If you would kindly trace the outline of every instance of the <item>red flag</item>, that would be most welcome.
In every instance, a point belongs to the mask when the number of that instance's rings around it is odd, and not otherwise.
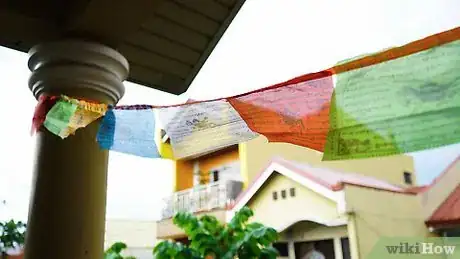
[[[41,95],[38,100],[38,102],[35,108],[35,109],[32,121],[31,131],[31,135],[35,134],[45,121],[47,113],[53,106],[56,102],[57,101],[57,97],[53,96]]]
[[[271,142],[286,142],[310,148],[319,151],[323,151],[329,126],[329,110],[332,92],[333,92],[333,82],[331,74],[328,70],[314,74],[310,74],[303,78],[297,78],[288,82],[248,94],[228,99],[235,109],[246,122],[250,129],[255,132],[262,134]]]

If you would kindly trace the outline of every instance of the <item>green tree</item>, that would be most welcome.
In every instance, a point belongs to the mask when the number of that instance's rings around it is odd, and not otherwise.
[[[26,224],[20,221],[16,222],[13,220],[4,222],[0,222],[0,250],[1,258],[3,259],[7,258],[7,252],[9,249],[13,249],[21,247],[25,243],[25,238]]]
[[[122,256],[121,252],[127,248],[127,246],[125,243],[121,242],[116,242],[104,252],[104,259],[137,259],[134,257],[126,257]]]
[[[173,219],[174,224],[184,230],[190,241],[189,245],[171,241],[164,241],[158,244],[153,251],[155,258],[160,259],[232,259],[236,258],[243,259],[269,259],[276,258],[279,252],[271,245],[279,238],[276,230],[258,223],[248,223],[249,218],[253,216],[253,212],[247,206],[238,211],[229,223],[225,225],[219,222],[215,217],[206,215],[199,218],[189,213],[178,213]]]

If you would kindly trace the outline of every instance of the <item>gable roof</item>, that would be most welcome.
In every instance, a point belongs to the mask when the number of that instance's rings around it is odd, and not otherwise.
[[[448,197],[436,210],[432,215],[426,222],[427,225],[431,227],[439,227],[451,225],[456,225],[460,224],[460,183]]]
[[[273,173],[277,173],[281,174],[330,199],[337,202],[339,205],[343,202],[343,191],[345,184],[387,191],[413,195],[417,194],[418,190],[414,188],[408,188],[400,186],[372,177],[362,175],[355,173],[341,172],[337,170],[319,167],[314,167],[310,165],[287,160],[277,157],[276,156],[269,164],[256,178],[246,190],[240,194],[233,206],[233,210],[237,210],[244,206],[257,192]]]
[[[327,183],[330,189],[335,191],[343,189],[345,184],[378,189],[382,190],[407,193],[408,192],[408,188],[396,185],[383,180],[372,177],[367,176],[356,173],[346,172],[342,172],[328,168],[314,167],[310,165],[291,161],[283,160],[282,163],[287,164],[292,168],[297,169],[297,171],[302,173],[306,177]],[[280,161],[279,157],[277,160]]]
[[[426,189],[428,189],[433,186],[439,183],[441,179],[445,177],[449,172],[451,168],[452,168],[458,163],[460,163],[460,155],[455,159],[445,168],[441,174],[440,174],[428,185]]]

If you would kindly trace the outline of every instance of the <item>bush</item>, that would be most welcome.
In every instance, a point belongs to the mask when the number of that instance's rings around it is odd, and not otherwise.
[[[253,216],[253,212],[247,206],[238,211],[229,223],[225,225],[219,222],[215,217],[206,215],[199,218],[189,213],[178,213],[173,219],[174,224],[184,230],[187,236],[190,241],[189,245],[171,241],[164,241],[158,244],[154,249],[154,256],[158,259],[232,259],[236,258],[253,259],[257,258],[274,259],[278,254],[276,249],[271,245],[277,240],[278,235],[275,229],[267,227],[259,223],[248,223],[249,218]]]
[[[18,248],[23,245],[25,241],[25,237],[26,225],[20,221],[16,222],[13,220],[5,222],[0,222],[0,252],[1,258],[6,258],[8,250]]]
[[[121,254],[121,252],[127,248],[127,245],[125,243],[121,242],[116,242],[109,248],[105,251],[104,255],[104,259],[137,259],[134,257],[123,257]]]

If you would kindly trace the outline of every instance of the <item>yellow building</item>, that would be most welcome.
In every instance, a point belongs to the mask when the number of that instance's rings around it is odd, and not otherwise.
[[[245,205],[253,209],[255,214],[253,220],[275,228],[282,235],[276,246],[284,258],[302,258],[312,245],[324,254],[327,259],[366,259],[379,240],[385,237],[413,237],[460,236],[460,159],[455,160],[430,186],[414,187],[394,183],[373,177],[322,167],[315,167],[307,164],[277,158],[272,160],[253,183],[240,195],[228,217]],[[404,174],[404,179],[409,182],[409,178]]]
[[[322,154],[306,148],[284,143],[268,143],[263,136],[248,142],[184,159],[175,161],[175,193],[166,199],[163,217],[157,224],[157,239],[174,239],[186,242],[184,233],[173,225],[171,217],[179,211],[187,211],[199,214],[212,214],[222,221],[228,221],[236,211],[245,206],[249,206],[255,213],[254,220],[274,228],[282,235],[276,246],[281,253],[281,257],[292,258],[301,258],[314,242],[316,249],[324,253],[327,259],[365,259],[381,237],[425,237],[445,235],[457,235],[460,224],[460,212],[445,207],[455,206],[456,195],[460,197],[460,162],[459,158],[431,186],[417,186],[412,157],[404,155],[367,159],[325,162],[321,161]],[[163,156],[172,157],[172,153],[167,136],[163,134],[159,146]]]

